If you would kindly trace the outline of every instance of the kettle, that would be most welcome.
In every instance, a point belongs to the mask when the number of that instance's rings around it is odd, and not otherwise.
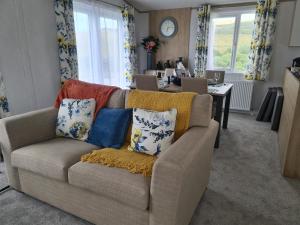
[[[292,64],[291,71],[294,73],[300,73],[300,57],[294,59]]]

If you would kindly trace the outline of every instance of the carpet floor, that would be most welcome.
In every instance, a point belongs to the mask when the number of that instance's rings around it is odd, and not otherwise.
[[[223,130],[221,139],[220,148],[215,150],[214,154],[211,174],[208,188],[195,212],[190,225],[295,225],[300,224],[300,180],[291,179],[285,178],[280,175],[280,169],[277,142],[277,133],[270,131],[270,123],[256,122],[252,116],[240,114],[236,114],[230,113],[228,130]],[[17,225],[90,225],[89,223],[53,207],[32,198],[26,195],[13,190],[9,190],[0,195],[0,224]],[[4,178],[0,178],[2,183]]]
[[[7,179],[6,174],[5,176],[6,171],[5,170],[5,166],[3,162],[0,162],[0,189],[1,189],[6,186],[8,182]],[[0,207],[1,209],[1,205]]]

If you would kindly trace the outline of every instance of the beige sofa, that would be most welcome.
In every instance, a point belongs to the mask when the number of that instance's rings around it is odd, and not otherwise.
[[[57,114],[57,109],[49,108],[7,118],[1,120],[0,127],[1,132],[0,137],[10,185],[15,189],[25,193],[93,223],[104,225],[187,225],[206,188],[208,181],[213,148],[218,129],[218,123],[211,119],[212,98],[208,95],[199,95],[194,98],[190,126],[184,135],[179,139],[155,162],[152,177],[148,178],[138,174],[131,174],[127,170],[80,162],[80,156],[93,150],[97,147],[84,142],[68,139],[55,137],[55,125]],[[117,108],[124,108],[127,94],[126,90],[117,90],[110,99],[106,107]]]

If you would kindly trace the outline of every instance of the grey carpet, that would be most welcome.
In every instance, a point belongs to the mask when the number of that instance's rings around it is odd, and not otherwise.
[[[0,162],[0,189],[6,186],[8,183],[7,179],[5,175],[6,171],[5,170],[5,166],[3,162]]]
[[[300,224],[300,180],[295,180],[284,178],[280,175],[280,170],[277,143],[277,136],[275,132],[271,132],[269,128],[270,124],[266,123],[256,122],[253,117],[246,115],[230,113],[229,126],[228,130],[223,131],[220,148],[214,152],[213,165],[209,185],[207,190],[194,214],[190,225],[295,225]],[[19,225],[71,225],[88,225],[89,223],[23,194],[10,190],[0,196],[0,224]]]

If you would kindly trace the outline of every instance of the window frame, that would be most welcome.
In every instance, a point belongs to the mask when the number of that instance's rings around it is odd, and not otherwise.
[[[241,18],[242,14],[248,14],[252,13],[255,14],[255,6],[253,5],[254,6],[235,7],[214,9],[211,13],[209,28],[209,31],[213,31],[213,25],[212,21],[214,18],[218,18],[233,17],[235,18],[234,30],[233,37],[231,54],[230,67],[229,69],[220,67],[214,67],[213,64],[213,48],[214,32],[209,32],[208,45],[208,58],[207,69],[216,70],[225,70],[226,72],[233,73],[240,73],[245,71],[238,71],[235,69],[237,56],[237,50],[240,32],[240,28]]]

